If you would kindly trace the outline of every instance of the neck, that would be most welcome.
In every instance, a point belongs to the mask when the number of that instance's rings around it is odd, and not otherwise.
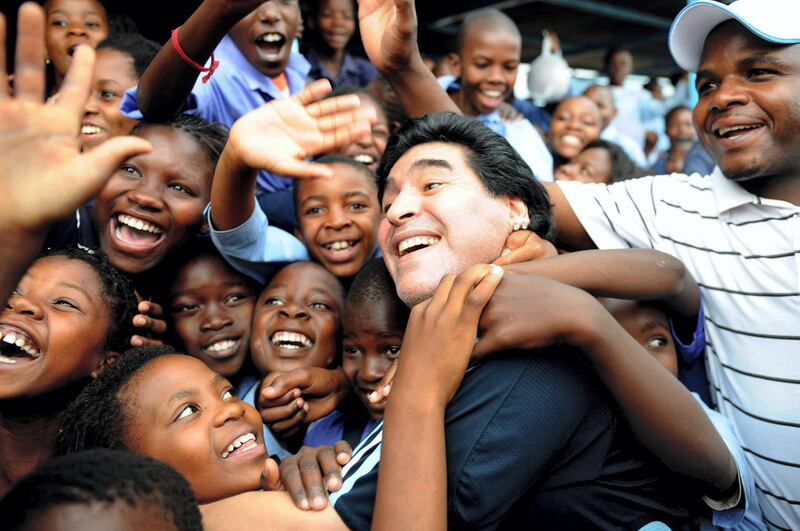
[[[49,396],[49,405],[38,408],[32,407],[35,402],[42,406],[42,401],[37,398],[17,399],[0,401],[0,497],[6,493],[18,480],[30,472],[38,465],[55,454],[60,415],[65,403],[62,398]],[[53,406],[54,402],[61,406],[57,408]]]
[[[450,94],[451,98],[465,116],[470,116],[472,117],[480,115],[474,107],[470,103],[466,98],[461,90],[458,90]]]
[[[794,174],[792,175],[773,176],[745,181],[740,181],[739,184],[749,192],[758,196],[770,199],[784,201],[792,204],[796,206],[800,206],[800,174]]]
[[[319,48],[318,53],[321,61],[328,71],[338,76],[338,74],[343,64],[345,49],[333,49],[325,45]]]

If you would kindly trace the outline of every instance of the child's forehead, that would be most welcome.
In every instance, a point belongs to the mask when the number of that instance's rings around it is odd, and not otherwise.
[[[182,266],[179,270],[175,282],[176,285],[181,285],[205,283],[224,284],[229,283],[233,280],[245,282],[245,278],[240,274],[227,265],[222,257],[211,254],[202,254],[195,257]]]
[[[100,293],[102,289],[102,282],[98,272],[89,264],[81,260],[63,256],[48,256],[39,259],[32,264],[23,279],[29,282],[55,284],[74,284],[91,292]]]
[[[342,300],[343,296],[341,284],[334,275],[321,266],[311,262],[297,262],[281,269],[272,279],[266,287],[264,292],[275,289],[282,289],[293,292],[303,292],[316,291],[323,292],[338,300]]]
[[[510,48],[516,48],[518,55],[521,50],[521,42],[520,38],[509,30],[500,25],[484,24],[473,24],[465,31],[462,49],[462,53],[467,49],[471,49],[473,53],[478,53],[479,49],[502,46]]]
[[[299,180],[295,186],[298,198],[301,202],[308,197],[317,195],[327,198],[339,198],[354,192],[360,192],[377,195],[377,185],[374,177],[366,167],[362,168],[343,162],[326,163],[334,170],[334,178],[315,178]]]

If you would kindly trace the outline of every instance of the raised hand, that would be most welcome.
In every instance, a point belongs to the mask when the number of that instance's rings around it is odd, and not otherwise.
[[[52,104],[44,105],[45,78],[44,73],[44,13],[38,5],[26,2],[20,9],[13,98],[9,91],[5,63],[5,21],[0,22],[0,187],[4,191],[0,196],[0,228],[4,231],[13,230],[31,234],[42,234],[51,223],[67,216],[93,196],[125,159],[150,150],[149,144],[140,138],[120,137],[110,140],[89,153],[81,154],[78,137],[85,102],[88,97],[94,62],[94,52],[87,46],[78,46],[58,97]]]
[[[295,177],[332,177],[332,169],[328,166],[305,161],[305,158],[327,152],[334,148],[348,144],[370,133],[372,124],[376,119],[374,109],[368,107],[360,108],[360,101],[356,95],[351,95],[321,100],[332,88],[327,80],[320,80],[308,85],[304,91],[295,97],[273,101],[243,116],[233,124],[223,158],[235,169],[262,169],[283,175]]]
[[[370,60],[378,70],[385,73],[407,69],[413,60],[421,59],[419,55],[417,39],[417,21],[414,0],[358,0],[358,13],[361,35],[365,50]]]

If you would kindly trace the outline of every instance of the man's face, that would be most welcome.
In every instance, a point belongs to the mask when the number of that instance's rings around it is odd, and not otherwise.
[[[706,40],[697,77],[699,100],[693,115],[701,140],[727,178],[737,181],[746,181],[759,178],[796,175],[800,167],[800,93],[800,45],[786,46],[773,45],[759,39],[738,23],[731,21],[718,26]]]
[[[493,112],[504,102],[513,89],[517,74],[517,68],[520,62],[521,44],[518,37],[503,31],[489,31],[479,28],[469,29],[460,53],[461,75],[461,90],[464,96],[461,103],[462,111],[468,115],[489,114]]]
[[[279,76],[285,69],[288,63],[291,52],[292,42],[297,34],[300,18],[299,6],[297,0],[270,0],[263,3],[248,15],[239,21],[229,32],[230,37],[249,62],[264,75],[271,77]]]
[[[382,202],[385,215],[379,227],[379,241],[387,267],[397,287],[398,296],[408,305],[412,306],[430,297],[442,278],[448,273],[459,273],[474,264],[492,262],[498,258],[516,217],[528,216],[521,200],[491,197],[483,183],[465,159],[465,147],[449,143],[435,142],[415,146],[406,152],[393,167],[388,178]]]

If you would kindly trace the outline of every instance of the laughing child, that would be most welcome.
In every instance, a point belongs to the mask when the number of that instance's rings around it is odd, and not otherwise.
[[[136,306],[132,285],[103,257],[75,249],[63,250],[37,260],[28,269],[0,315],[0,437],[0,495],[8,490],[16,481],[54,453],[60,416],[69,403],[94,376],[127,347]]]
[[[346,49],[356,30],[355,13],[355,0],[318,0],[313,3],[309,25],[311,30],[312,44],[303,52],[311,65],[309,77],[313,79],[327,78],[334,87],[345,85],[364,87],[377,75],[377,71],[368,60],[352,56]]]

